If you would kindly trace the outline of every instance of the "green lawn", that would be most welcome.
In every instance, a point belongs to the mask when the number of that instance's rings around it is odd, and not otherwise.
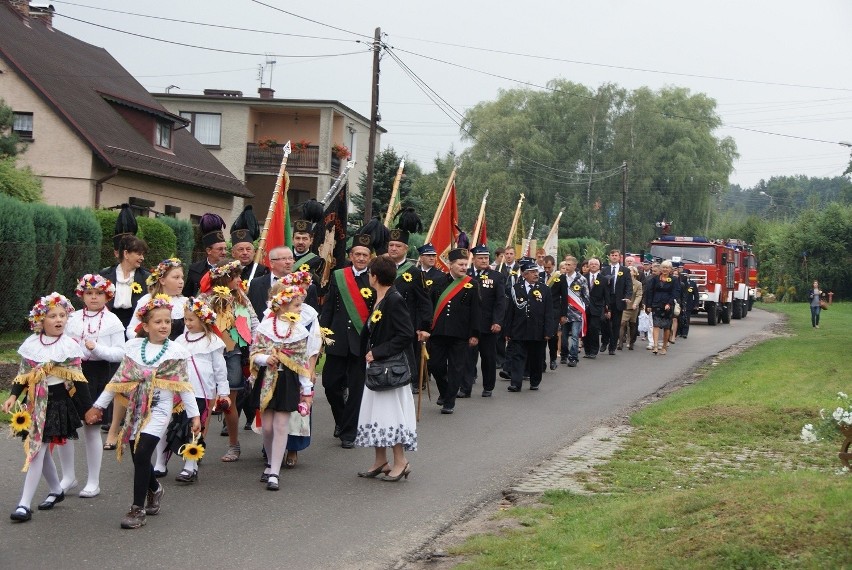
[[[630,420],[635,428],[625,448],[599,469],[589,488],[602,494],[583,496],[560,492],[544,495],[545,507],[511,509],[498,516],[519,519],[522,529],[501,535],[475,536],[452,553],[468,556],[463,568],[852,568],[852,475],[839,473],[838,452],[841,438],[829,443],[805,444],[798,438],[803,424],[816,420],[820,408],[831,406],[837,391],[852,392],[852,378],[846,358],[852,339],[852,305],[835,303],[823,316],[821,330],[811,328],[808,307],[802,304],[760,306],[788,314],[792,336],[772,339],[718,365],[706,378],[635,414]]]

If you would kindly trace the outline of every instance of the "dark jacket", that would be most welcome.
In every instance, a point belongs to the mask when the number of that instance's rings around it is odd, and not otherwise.
[[[148,270],[141,267],[135,270],[133,283],[138,283],[137,292],[131,292],[131,307],[127,309],[114,309],[114,298],[107,303],[107,307],[118,316],[125,328],[128,326],[138,303],[139,299],[148,293],[148,287],[146,281],[150,274]],[[100,275],[114,283],[117,283],[117,275],[116,266],[101,269]]]
[[[262,264],[257,264],[252,280],[262,276],[270,274],[270,272],[268,268]],[[248,265],[242,268],[241,277],[244,281],[247,281],[251,275],[252,268],[255,264],[253,262]],[[257,313],[260,315],[261,313]]]
[[[206,258],[190,265],[189,264],[187,277],[183,289],[183,296],[188,297],[194,297],[199,293],[200,285],[200,281],[204,274],[208,272],[210,268]]]
[[[632,299],[633,294],[632,290],[633,288],[629,270],[623,265],[619,265],[617,273],[613,275],[612,266],[607,266],[602,269],[601,273],[607,277],[607,285],[611,294],[609,304],[610,310],[624,311],[627,307],[627,303],[623,299]]]
[[[406,302],[395,288],[391,287],[381,302],[375,307],[383,313],[381,319],[376,323],[372,323],[369,319],[361,334],[362,354],[372,351],[374,359],[379,361],[402,352],[406,354],[410,365],[414,366],[414,352],[412,346],[416,337],[407,308]]]
[[[591,273],[588,274],[587,279],[589,291],[589,301],[587,304],[587,313],[592,316],[599,317],[603,316],[605,308],[609,307],[611,302],[611,293],[610,286],[607,285],[607,277],[600,272],[597,277],[597,285],[591,277]]]
[[[679,298],[680,292],[679,281],[672,277],[668,277],[669,281],[665,282],[660,279],[664,276],[662,274],[652,278],[646,285],[643,295],[644,299],[644,306],[652,308],[663,308],[666,304],[673,306],[674,301]]]
[[[471,280],[469,288],[463,287],[444,307],[432,324],[431,331],[432,336],[444,336],[467,339],[480,336],[480,295],[476,284]],[[442,294],[454,281],[450,274],[445,274],[440,281],[436,281],[432,288],[432,302],[437,311],[438,301]]]
[[[249,284],[247,295],[259,319],[262,320],[264,312],[267,308],[269,290],[271,289],[274,277],[271,273],[254,278]],[[319,312],[319,306],[316,286],[312,283],[309,287],[304,302]]]
[[[551,337],[555,335],[557,321],[550,290],[545,284],[538,282],[533,285],[528,295],[526,289],[526,280],[520,280],[510,291],[510,297],[503,330],[506,337],[517,341],[544,341],[546,337]]]
[[[361,338],[351,321],[342,297],[333,275],[329,282],[329,291],[322,306],[319,318],[320,325],[333,331],[333,343],[326,348],[326,353],[337,356],[345,356],[351,353],[357,356],[364,355],[361,351]],[[364,271],[361,275],[355,278],[359,288],[369,288],[368,272]],[[372,294],[366,301],[368,313],[372,312],[375,294],[370,288]],[[351,267],[334,271],[335,275],[341,271],[352,271]]]
[[[396,277],[393,286],[398,293],[405,299],[408,313],[412,321],[412,325],[415,330],[429,331],[431,327],[433,304],[427,293],[424,277],[422,271],[412,264],[410,267]],[[407,264],[411,260],[406,260],[403,265]]]
[[[508,300],[505,294],[506,289],[505,276],[496,270],[485,268],[479,278],[475,276],[476,269],[471,269],[469,273],[477,283],[480,296],[480,313],[479,330],[481,334],[489,334],[492,325],[496,324],[503,325],[505,317]]]

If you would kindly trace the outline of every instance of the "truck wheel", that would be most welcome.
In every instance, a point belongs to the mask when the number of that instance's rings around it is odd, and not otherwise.
[[[733,301],[731,317],[738,320],[743,318],[743,300],[735,300]]]
[[[755,300],[754,297],[750,297],[748,301],[748,309],[750,312],[753,308],[753,305]]]
[[[708,315],[708,326],[716,326],[718,322],[718,319],[716,303],[708,302],[704,304]]]
[[[731,319],[732,307],[732,303],[727,303],[722,306],[721,322],[724,324],[729,324]]]

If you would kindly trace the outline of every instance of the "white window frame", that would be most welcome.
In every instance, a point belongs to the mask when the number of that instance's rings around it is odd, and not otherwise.
[[[179,111],[181,117],[190,121],[188,129],[191,134],[204,146],[210,148],[221,148],[222,114],[220,113],[197,112],[191,111]],[[205,129],[199,117],[211,118],[218,117],[218,123],[214,139],[210,128]]]

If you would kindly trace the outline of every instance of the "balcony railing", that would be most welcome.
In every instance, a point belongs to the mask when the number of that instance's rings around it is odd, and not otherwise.
[[[249,173],[269,173],[276,174],[279,170],[283,155],[283,145],[261,146],[255,143],[247,143],[247,149],[245,171]],[[288,158],[287,165],[287,171],[293,173],[318,174],[319,146],[310,146],[303,150],[292,152]],[[336,177],[339,173],[341,160],[332,154],[330,164],[330,174]]]

